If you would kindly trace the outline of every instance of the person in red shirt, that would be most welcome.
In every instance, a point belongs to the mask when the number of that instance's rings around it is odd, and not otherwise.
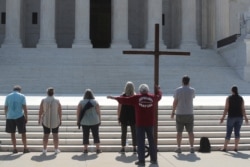
[[[159,86],[156,86],[156,94],[150,94],[149,92],[149,88],[147,84],[142,84],[139,86],[139,90],[140,94],[138,94],[128,97],[124,97],[118,96],[120,97],[107,96],[107,98],[116,100],[121,104],[133,105],[135,107],[136,115],[136,131],[138,150],[138,161],[134,164],[145,166],[145,132],[147,135],[147,137],[149,145],[149,152],[151,161],[149,161],[153,164],[157,164],[157,153],[156,146],[154,142],[154,137],[155,113],[154,109],[160,99],[162,98],[162,93]]]

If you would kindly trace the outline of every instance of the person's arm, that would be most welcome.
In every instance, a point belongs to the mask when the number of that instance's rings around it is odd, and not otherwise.
[[[60,125],[62,124],[62,108],[60,102],[58,100],[58,111],[60,122],[59,126]]]
[[[156,95],[158,99],[159,102],[162,97],[162,91],[160,90],[160,86],[159,85],[155,85],[156,91]]]
[[[7,119],[8,106],[5,105],[4,108],[5,116]]]
[[[229,107],[229,98],[227,98],[226,101],[224,111],[222,116],[220,120],[220,123],[223,123],[224,120],[226,115],[227,115]]]
[[[248,120],[245,109],[244,101],[243,99],[242,106],[242,114],[244,118],[246,123],[248,124]]]
[[[173,120],[175,113],[176,109],[178,102],[179,101],[175,98],[173,102],[172,109],[171,117]]]
[[[96,111],[99,117],[100,124],[101,126],[101,113],[99,104],[97,102],[96,107]]]
[[[41,122],[41,118],[44,112],[43,107],[43,99],[40,104],[39,111],[38,124],[39,124],[43,123]]]
[[[120,123],[120,119],[121,109],[122,105],[120,104],[118,104],[117,115],[118,119],[118,123]]]
[[[132,95],[134,96],[131,96],[127,97],[129,96],[125,97],[119,96],[120,97],[108,96],[107,97],[108,99],[112,99],[117,100],[119,104],[134,105],[134,97],[137,95]]]
[[[77,107],[77,115],[76,113],[77,119],[77,125],[81,124],[80,123],[79,121],[81,120],[79,120],[81,109],[82,111],[82,106],[80,102],[79,103]]]
[[[25,119],[25,123],[29,122],[28,121],[28,115],[27,106],[25,104],[22,106],[24,113]]]

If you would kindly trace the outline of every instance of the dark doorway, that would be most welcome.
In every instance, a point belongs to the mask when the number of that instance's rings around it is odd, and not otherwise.
[[[111,43],[111,0],[91,0],[90,3],[90,37],[92,44],[94,48],[109,48]]]

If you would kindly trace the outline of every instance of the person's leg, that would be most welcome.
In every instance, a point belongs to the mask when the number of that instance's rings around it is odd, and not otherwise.
[[[48,142],[49,134],[44,134],[43,137],[43,148],[45,152],[47,149]]]
[[[88,147],[89,143],[89,139],[90,127],[88,126],[82,126],[83,134],[83,138],[84,152],[87,152]]]
[[[194,153],[194,147],[193,149],[194,141],[194,135],[193,131],[194,123],[194,116],[192,115],[188,115],[184,117],[185,121],[185,126],[186,130],[188,133],[189,138],[190,150],[191,153]]]
[[[176,138],[177,142],[177,147],[176,151],[177,153],[181,153],[181,147],[182,137],[182,133],[184,128],[184,124],[182,119],[184,118],[180,115],[176,115],[176,126],[177,134]]]
[[[53,137],[54,148],[57,153],[60,152],[58,148],[59,144],[59,139],[58,135],[59,127],[52,129],[52,133]]]
[[[130,125],[131,132],[132,138],[133,152],[136,153],[136,144],[137,146],[136,139],[136,130],[135,125]]]
[[[157,150],[156,146],[154,142],[154,128],[152,127],[147,127],[146,130],[147,137],[149,145],[149,151],[150,159],[152,163],[156,163],[157,161]]]
[[[138,127],[136,128],[136,132],[137,142],[138,148],[137,153],[138,151],[138,157],[139,163],[145,163],[145,131],[144,127]]]
[[[233,129],[234,121],[234,119],[228,117],[227,120],[227,122],[226,135],[223,148],[220,150],[224,151],[228,150],[227,149],[228,144],[230,140]]]
[[[121,139],[121,144],[122,148],[121,152],[125,152],[126,141],[127,137],[127,125],[126,124],[122,124],[121,122],[121,132],[122,130]]]
[[[93,125],[95,126],[90,126],[91,131],[93,136],[94,142],[94,143],[96,146],[96,151],[97,153],[101,153],[100,146],[99,131],[99,125]]]
[[[59,153],[61,151],[58,149],[59,141],[58,133],[52,133],[53,137],[53,140],[55,153]]]
[[[238,152],[236,151],[238,151],[238,146],[240,139],[240,130],[243,122],[243,118],[241,117],[237,118],[236,117],[236,121],[234,125],[235,140],[235,144],[234,151]]]
[[[15,133],[11,133],[11,139],[13,147],[13,151],[16,150],[16,138]]]
[[[182,132],[177,132],[177,147],[180,148],[181,147],[182,137]]]
[[[43,138],[43,153],[46,153],[47,151],[48,140],[49,138],[50,133],[50,129],[46,127],[43,125],[43,129],[44,133]]]
[[[23,142],[24,149],[28,149],[27,146],[27,144],[26,133],[22,133],[21,136],[22,134],[22,144]]]
[[[24,116],[21,117],[17,119],[16,120],[16,124],[18,131],[19,135],[20,133],[22,137],[22,141],[24,148],[23,154],[24,153],[28,153],[29,151],[27,147],[26,131],[26,121]]]

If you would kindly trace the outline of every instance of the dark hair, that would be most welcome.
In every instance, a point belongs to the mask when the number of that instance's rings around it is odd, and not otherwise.
[[[93,93],[91,89],[87,89],[85,90],[84,99],[95,99]]]
[[[50,87],[47,89],[47,95],[49,96],[53,96],[54,94],[54,88]]]
[[[21,86],[20,85],[16,85],[13,87],[13,91],[16,91],[21,92]]]
[[[231,89],[232,92],[236,95],[238,95],[238,90],[237,86],[233,86]]]
[[[188,85],[190,80],[190,79],[186,74],[184,77],[183,75],[182,82],[184,85]]]

